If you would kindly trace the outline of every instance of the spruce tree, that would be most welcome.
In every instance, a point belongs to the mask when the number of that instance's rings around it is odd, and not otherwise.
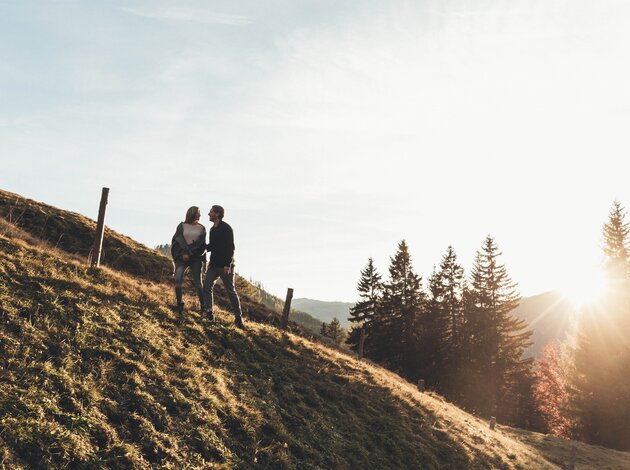
[[[338,344],[338,345],[342,343],[345,338],[346,334],[338,319],[335,316],[330,323],[326,328],[325,336],[331,338],[334,342]]]
[[[360,299],[350,310],[350,316],[348,319],[351,324],[350,332],[347,341],[354,350],[358,350],[362,328],[365,329],[366,335],[370,336],[372,332],[373,321],[378,311],[382,298],[382,285],[381,276],[377,271],[374,265],[373,259],[369,257],[367,266],[361,272],[361,277],[358,283],[357,289],[359,293]],[[370,346],[370,340],[367,340],[364,346],[364,353],[369,356]]]
[[[391,259],[389,270],[389,280],[384,285],[382,307],[378,311],[374,321],[370,343],[370,357],[409,377],[417,376],[417,343],[419,336],[419,318],[425,306],[425,294],[422,290],[420,277],[413,270],[411,258],[407,244],[404,240],[399,243],[397,251]]]
[[[575,372],[572,378],[572,395],[571,400],[582,438],[588,442],[624,450],[630,450],[630,434],[627,429],[630,418],[630,345],[627,334],[630,329],[630,311],[628,277],[628,243],[629,231],[623,207],[615,200],[603,230],[604,240],[604,266],[611,287],[599,304],[583,309],[581,317],[574,358]]]
[[[462,299],[464,269],[458,264],[456,253],[450,245],[442,258],[439,268],[433,272],[429,280],[429,298],[427,304],[426,314],[421,317],[422,330],[422,336],[419,343],[420,376],[426,380],[428,385],[439,392],[448,396],[452,388],[453,377],[458,367],[461,350],[460,342],[462,323]]]
[[[614,201],[610,211],[608,220],[603,228],[604,244],[603,248],[605,259],[604,267],[607,275],[610,281],[615,282],[625,280],[630,272],[630,260],[628,242],[628,238],[630,231],[630,227],[625,221],[625,217],[626,211],[618,201]]]
[[[532,331],[527,330],[525,322],[512,315],[513,310],[518,306],[520,297],[516,290],[516,285],[508,275],[505,266],[499,263],[498,258],[501,254],[493,238],[488,236],[477,254],[471,274],[470,285],[466,291],[464,312],[465,318],[464,337],[462,343],[463,355],[466,359],[460,371],[462,394],[465,405],[485,415],[493,414],[504,422],[515,424],[519,423],[525,414],[532,411],[527,407],[532,405],[530,388],[533,384],[532,359],[523,359],[523,353],[531,344]]]

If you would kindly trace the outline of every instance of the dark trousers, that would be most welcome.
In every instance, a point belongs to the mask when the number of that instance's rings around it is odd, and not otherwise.
[[[206,309],[212,311],[213,307],[213,291],[216,281],[221,278],[230,300],[233,312],[236,318],[242,318],[242,313],[239,298],[234,286],[234,282],[235,276],[233,271],[229,274],[225,274],[223,267],[219,268],[208,266],[205,277],[203,289],[204,304]]]

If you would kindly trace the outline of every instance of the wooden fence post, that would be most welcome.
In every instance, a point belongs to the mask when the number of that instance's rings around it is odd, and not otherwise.
[[[97,267],[100,265],[100,260],[102,248],[104,229],[104,223],[106,208],[108,201],[109,188],[103,187],[102,192],[96,229],[95,237],[90,259],[90,266]]]
[[[576,459],[576,455],[577,451],[574,443],[571,447],[570,458],[568,466],[568,470],[575,470]]]
[[[288,325],[290,310],[291,306],[291,302],[293,295],[293,290],[292,288],[288,288],[285,302],[283,310],[282,320],[281,325],[282,329],[286,329]]]
[[[496,417],[492,416],[491,417],[489,426],[490,428],[490,430],[495,430],[496,422]]]

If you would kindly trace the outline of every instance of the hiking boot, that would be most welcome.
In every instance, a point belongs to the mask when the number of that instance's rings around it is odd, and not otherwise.
[[[203,315],[208,322],[213,322],[215,319],[215,317],[212,311],[207,310],[203,310]]]
[[[241,329],[245,330],[246,329],[241,317],[235,317],[234,325],[238,328]]]
[[[184,313],[184,303],[178,303],[175,310],[176,312],[176,313],[180,314],[180,315]]]

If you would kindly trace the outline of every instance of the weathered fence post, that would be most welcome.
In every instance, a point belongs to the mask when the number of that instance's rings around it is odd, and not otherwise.
[[[576,455],[577,451],[575,444],[574,443],[571,447],[570,458],[568,466],[568,470],[575,470],[576,459]]]
[[[293,294],[293,290],[292,288],[288,288],[285,302],[283,310],[282,320],[281,325],[282,329],[286,329],[288,325],[290,310],[291,306],[291,302]]]
[[[490,428],[490,430],[495,430],[496,422],[496,417],[492,416],[491,417],[489,426]]]
[[[358,357],[360,360],[363,359],[364,353],[364,345],[366,336],[365,329],[361,327],[361,332],[358,349]]]
[[[420,379],[419,378],[417,387],[419,391],[424,392],[425,390],[425,381],[424,379]]]
[[[100,265],[100,260],[102,248],[104,229],[104,223],[106,208],[108,201],[109,188],[102,188],[102,192],[96,229],[95,237],[90,259],[90,266],[97,267]]]

